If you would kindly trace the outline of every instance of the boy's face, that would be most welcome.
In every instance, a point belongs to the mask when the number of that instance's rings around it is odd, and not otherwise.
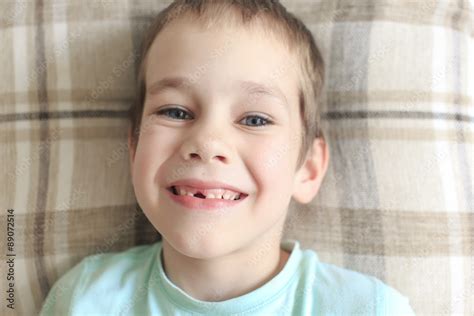
[[[261,32],[250,32],[244,28],[236,28],[228,33],[215,28],[206,31],[195,24],[182,20],[165,28],[155,40],[149,52],[146,72],[147,94],[145,100],[140,137],[136,149],[130,148],[131,170],[136,197],[145,214],[166,241],[188,256],[204,258],[221,255],[272,235],[283,227],[289,203],[292,196],[299,200],[310,200],[317,190],[306,190],[299,184],[308,171],[304,167],[295,172],[301,138],[301,126],[297,93],[297,72],[293,58],[282,44]],[[249,195],[233,207],[209,211],[198,211],[182,206],[171,199],[167,188],[175,181],[189,178],[224,182]],[[153,85],[161,79],[177,77],[189,78],[185,87],[167,87],[152,95]],[[271,96],[251,88],[250,82],[274,88]],[[266,120],[252,117],[254,115],[271,118],[272,124],[265,125]],[[158,110],[179,107],[159,115]]]

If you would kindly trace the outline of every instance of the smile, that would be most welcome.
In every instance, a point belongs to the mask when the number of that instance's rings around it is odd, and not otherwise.
[[[180,185],[178,186],[172,186],[167,189],[175,195],[182,196],[189,196],[198,198],[203,199],[212,199],[235,200],[239,200],[247,195],[243,193],[225,189],[199,189],[188,186]]]
[[[172,186],[172,187],[167,188],[168,196],[175,202],[181,206],[183,206],[188,209],[197,210],[216,210],[230,208],[235,206],[245,200],[248,195],[247,194],[230,191],[227,190],[217,189],[206,190],[198,189],[187,191],[181,187]]]

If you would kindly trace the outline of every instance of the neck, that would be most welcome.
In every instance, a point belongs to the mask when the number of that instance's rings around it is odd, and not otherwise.
[[[273,242],[270,240],[245,248],[221,256],[210,258],[195,258],[184,255],[175,249],[163,238],[163,267],[168,278],[177,286],[193,298],[204,301],[222,301],[244,295],[262,286],[278,274],[284,267],[290,254],[280,248],[280,238],[273,238]],[[262,254],[261,249],[265,249],[266,253]]]

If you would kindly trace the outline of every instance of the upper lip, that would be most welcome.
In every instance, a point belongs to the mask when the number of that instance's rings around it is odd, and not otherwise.
[[[169,188],[173,186],[189,186],[198,189],[204,190],[217,189],[221,189],[230,190],[238,193],[242,193],[246,195],[247,194],[240,189],[225,183],[218,181],[205,181],[197,179],[183,179],[171,183],[168,187]]]

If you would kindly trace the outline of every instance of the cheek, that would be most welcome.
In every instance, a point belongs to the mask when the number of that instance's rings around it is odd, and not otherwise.
[[[293,171],[292,165],[295,164],[295,157],[294,149],[290,142],[288,137],[282,137],[254,147],[255,148],[259,148],[253,151],[253,161],[255,162],[253,170],[256,180],[261,190],[269,190],[266,188],[271,188],[271,194],[275,199],[275,196],[284,196],[288,191],[288,186],[292,183]]]
[[[291,169],[290,167],[295,160],[295,152],[296,148],[291,138],[287,136],[282,136],[254,148],[258,148],[254,154],[257,159],[259,169],[263,172],[273,174],[273,173],[280,174],[287,172]]]
[[[133,167],[134,171],[134,184],[139,187],[145,185],[156,184],[157,174],[160,167],[164,162],[170,150],[170,139],[160,135],[158,131],[154,130],[150,130],[141,134],[138,143]]]

